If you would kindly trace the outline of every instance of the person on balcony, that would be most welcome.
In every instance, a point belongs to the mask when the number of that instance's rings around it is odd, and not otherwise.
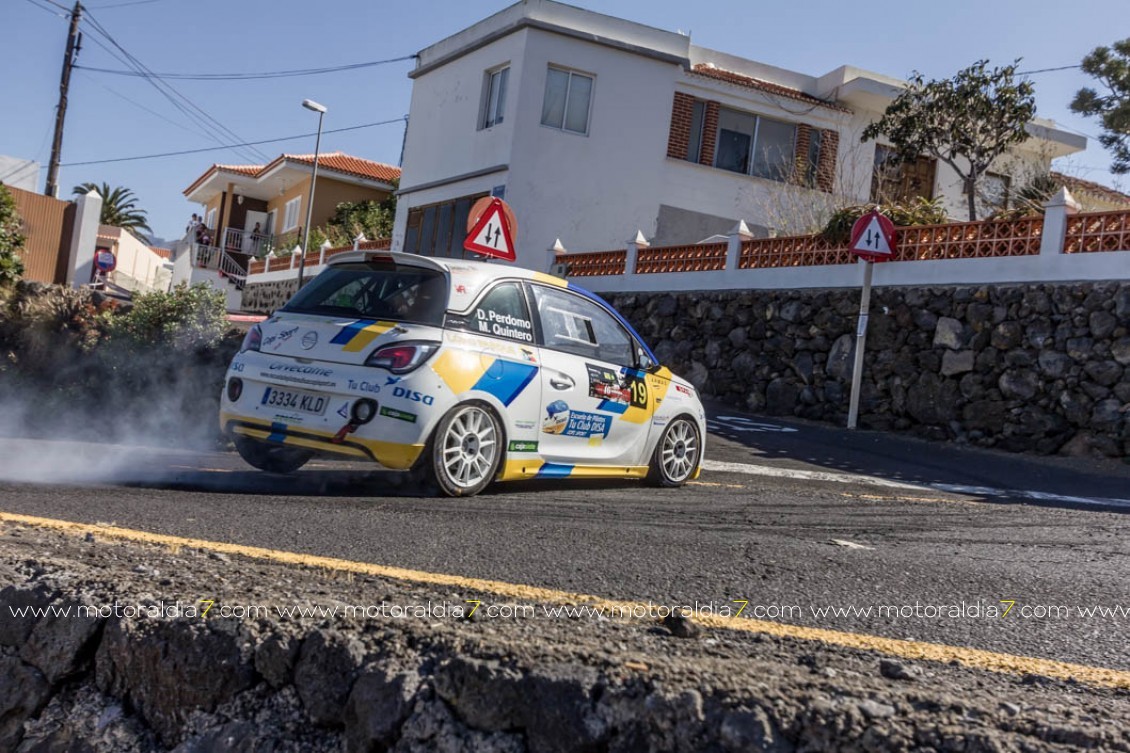
[[[250,236],[251,243],[250,246],[250,252],[252,256],[259,256],[260,244],[262,239],[261,224],[256,222]]]

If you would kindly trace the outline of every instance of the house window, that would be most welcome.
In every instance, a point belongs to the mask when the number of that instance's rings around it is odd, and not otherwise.
[[[721,108],[718,117],[718,133],[714,167],[777,181],[786,181],[790,176],[795,159],[796,126],[747,113]]]
[[[692,116],[686,155],[687,160],[693,162],[699,162],[701,154],[701,148],[703,128],[705,116],[705,102],[701,100],[695,100],[692,106]]]
[[[871,196],[871,200],[878,203],[907,202],[917,198],[933,199],[936,167],[936,160],[921,156],[909,161],[902,160],[894,148],[880,144],[876,147]]]
[[[480,258],[477,254],[465,252],[463,245],[467,232],[467,221],[472,204],[487,193],[479,193],[435,204],[409,209],[404,238],[404,252],[428,256],[458,258]]]
[[[509,66],[486,72],[485,76],[482,111],[479,128],[481,130],[502,123],[505,109],[506,93],[509,71]]]
[[[1001,210],[1008,209],[1010,196],[1011,182],[1011,176],[986,171],[980,179],[977,191],[983,209],[988,213]]]
[[[211,230],[215,230],[216,224],[216,218],[217,210],[213,208],[208,210],[206,214],[205,221],[205,226]]]
[[[547,76],[541,123],[553,128],[587,135],[593,81],[593,77],[557,68],[549,67]]]
[[[285,206],[284,215],[283,232],[289,231],[297,227],[299,219],[299,214],[301,198],[297,197],[287,202]]]
[[[819,182],[820,155],[823,144],[824,131],[817,129],[810,129],[809,134],[809,144],[805,164],[804,185],[811,187],[817,187]]]

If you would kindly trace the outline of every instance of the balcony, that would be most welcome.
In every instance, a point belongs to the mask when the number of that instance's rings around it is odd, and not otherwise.
[[[298,230],[293,230],[279,235],[260,233],[254,233],[250,230],[229,227],[224,230],[222,248],[228,253],[237,253],[260,258],[273,251],[277,255],[294,248],[299,243],[300,235]]]

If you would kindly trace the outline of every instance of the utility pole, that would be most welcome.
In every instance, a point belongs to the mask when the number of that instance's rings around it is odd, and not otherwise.
[[[81,3],[76,0],[70,19],[70,26],[61,76],[59,98],[56,115],[53,143],[44,193],[49,196],[58,197],[58,174],[61,158],[62,143],[71,72],[74,62],[81,47],[81,37],[78,30],[82,11]]]

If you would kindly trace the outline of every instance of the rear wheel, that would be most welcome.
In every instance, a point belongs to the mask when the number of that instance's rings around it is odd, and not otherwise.
[[[439,423],[431,445],[430,472],[442,492],[449,496],[472,496],[486,488],[496,477],[502,456],[502,431],[500,421],[486,405],[470,403],[454,407]]]
[[[269,445],[241,435],[237,435],[232,438],[236,448],[244,461],[257,469],[276,474],[288,474],[296,471],[308,462],[314,456],[312,451],[291,447]]]
[[[669,423],[656,446],[648,476],[650,483],[665,487],[678,487],[683,485],[693,476],[701,461],[702,444],[698,427],[691,419],[683,416],[674,419]]]

